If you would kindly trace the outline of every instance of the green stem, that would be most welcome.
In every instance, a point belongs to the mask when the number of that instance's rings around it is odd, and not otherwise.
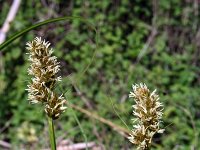
[[[47,117],[48,119],[49,133],[50,142],[51,146],[51,150],[56,150],[56,142],[55,137],[54,126],[53,119],[48,116]]]

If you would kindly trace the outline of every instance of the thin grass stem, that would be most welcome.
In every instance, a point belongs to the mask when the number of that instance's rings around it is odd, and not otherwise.
[[[54,126],[53,119],[47,116],[48,120],[49,132],[49,136],[50,140],[51,150],[56,150],[56,142],[55,137]]]
[[[86,135],[79,120],[77,116],[72,107],[70,107],[76,121],[77,122],[82,134],[83,134],[84,139],[86,143],[86,150],[88,150],[88,140]]]

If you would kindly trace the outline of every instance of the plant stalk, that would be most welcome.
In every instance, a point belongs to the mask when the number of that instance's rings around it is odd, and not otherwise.
[[[56,150],[56,142],[55,137],[54,126],[53,119],[48,116],[47,115],[48,120],[49,132],[49,136],[50,140],[51,150]]]

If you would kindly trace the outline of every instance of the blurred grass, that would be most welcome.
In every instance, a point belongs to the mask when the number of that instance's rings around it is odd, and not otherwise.
[[[94,112],[104,118],[109,120],[118,125],[124,126],[122,118],[131,129],[132,110],[131,106],[134,102],[128,99],[128,95],[131,88],[132,83],[144,82],[152,89],[157,88],[158,92],[165,107],[163,121],[163,127],[167,126],[166,131],[163,135],[157,135],[154,139],[154,144],[153,149],[175,149],[182,150],[199,148],[199,133],[200,123],[199,119],[200,113],[199,109],[200,105],[199,97],[200,73],[199,65],[200,60],[199,29],[199,10],[198,3],[191,1],[170,0],[168,1],[151,1],[139,0],[131,1],[127,0],[119,1],[109,1],[105,0],[99,1],[80,0],[74,1],[52,0],[54,1],[23,1],[15,19],[8,34],[8,38],[12,35],[28,26],[47,19],[66,16],[80,16],[93,23],[99,32],[98,46],[93,62],[91,58],[95,55],[92,50],[96,48],[95,37],[95,33],[90,30],[87,25],[78,20],[72,20],[68,22],[61,22],[54,24],[49,24],[31,31],[15,41],[5,49],[0,58],[0,96],[1,103],[0,108],[0,130],[4,129],[0,135],[0,139],[11,143],[14,149],[39,149],[48,147],[47,132],[45,118],[42,108],[37,106],[30,106],[27,101],[27,94],[24,89],[26,89],[27,83],[30,79],[27,75],[27,71],[28,66],[25,48],[25,44],[28,40],[32,40],[36,36],[40,36],[50,41],[61,64],[61,74],[63,77],[62,88],[66,90],[66,97],[71,103],[89,111]],[[76,112],[77,117],[84,131],[88,141],[94,141],[106,149],[130,149],[132,146],[129,141],[106,125],[89,118],[80,112]],[[64,139],[68,139],[73,143],[84,142],[84,139],[72,111],[69,108],[64,115],[56,122],[57,137]],[[20,138],[21,131],[24,127],[24,122],[29,126],[35,130],[38,142],[31,142],[27,140],[30,135],[27,133],[24,138]],[[2,25],[8,12],[11,1],[0,0],[0,25]],[[118,114],[112,109],[114,105]],[[113,105],[111,104],[109,98],[112,99]],[[83,68],[87,70],[82,74]],[[77,89],[72,85],[75,83]],[[156,34],[152,34],[154,29]],[[81,93],[77,93],[78,88]],[[91,66],[87,67],[91,62]]]

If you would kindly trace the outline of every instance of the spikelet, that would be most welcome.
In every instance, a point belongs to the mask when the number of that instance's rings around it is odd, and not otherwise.
[[[65,100],[62,96],[62,94],[59,98],[56,93],[54,91],[55,85],[57,81],[61,81],[61,77],[57,77],[57,74],[60,69],[59,61],[58,63],[56,56],[52,56],[53,50],[49,48],[50,44],[47,40],[47,43],[45,40],[41,40],[41,38],[36,37],[33,41],[29,42],[26,43],[27,47],[26,48],[28,51],[30,64],[31,64],[29,69],[28,70],[28,74],[32,76],[33,76],[32,81],[28,86],[28,100],[32,103],[40,103],[44,104],[45,108],[45,112],[46,112],[48,116],[54,119],[57,119],[60,115],[66,108],[67,107],[64,107]]]
[[[163,133],[165,129],[160,129],[159,125],[160,125],[161,120],[162,116],[163,105],[159,102],[159,97],[156,93],[156,89],[152,92],[148,89],[146,85],[141,83],[140,85],[136,84],[132,86],[133,90],[134,91],[130,92],[129,97],[133,97],[135,101],[136,104],[132,106],[134,110],[133,111],[133,115],[138,118],[137,119],[138,124],[133,126],[134,129],[132,131],[129,138],[130,142],[138,146],[138,149],[145,150],[149,149],[151,144],[152,138],[155,133]]]

